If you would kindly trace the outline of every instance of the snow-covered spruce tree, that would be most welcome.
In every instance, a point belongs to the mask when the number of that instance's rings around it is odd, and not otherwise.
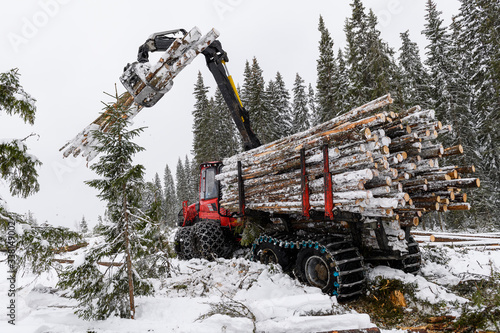
[[[176,170],[176,190],[178,202],[178,207],[182,207],[182,204],[184,201],[188,201],[189,197],[188,190],[188,178],[187,180],[188,175],[186,175],[186,171],[181,159],[179,158],[177,163]]]
[[[367,18],[364,7],[360,0],[354,0],[352,4],[351,3],[352,13],[351,18],[348,18],[345,23],[344,30],[347,42],[345,54],[349,77],[349,90],[348,99],[350,107],[360,105],[365,101],[364,80],[365,71],[364,64],[364,58],[367,52],[366,38],[367,22]]]
[[[172,173],[168,165],[166,165],[164,173],[164,206],[165,217],[167,226],[172,227],[176,225],[178,211],[179,211],[181,206],[178,205],[177,195],[176,192],[175,183],[173,178]]]
[[[273,141],[282,138],[291,134],[291,130],[292,112],[290,105],[290,94],[286,86],[282,76],[279,71],[277,72],[274,80],[274,93],[272,97],[270,96],[267,98],[272,98],[271,102],[275,109],[275,114],[271,113],[271,117],[274,117],[273,121],[275,128],[275,135],[270,140]]]
[[[402,45],[400,49],[399,62],[401,69],[401,93],[400,99],[402,99],[399,103],[408,108],[418,104],[423,108],[427,108],[431,106],[429,102],[430,98],[430,79],[428,73],[423,65],[420,57],[418,45],[410,39],[408,30],[405,32],[400,34]]]
[[[156,172],[154,179],[150,182],[146,182],[142,195],[142,211],[153,221],[163,227],[165,223],[164,200],[164,196],[161,181],[158,174]]]
[[[278,112],[276,104],[277,96],[277,88],[276,84],[274,80],[270,80],[267,84],[265,90],[263,103],[261,115],[267,119],[267,122],[259,121],[259,130],[262,134],[266,143],[274,141],[279,135],[279,130],[277,124]]]
[[[303,131],[309,128],[310,124],[309,120],[310,118],[308,104],[308,97],[306,93],[306,86],[304,85],[304,81],[297,72],[294,83],[293,90],[292,115],[293,113],[292,122],[292,127],[291,132],[295,133]]]
[[[197,164],[210,160],[210,153],[212,150],[212,135],[213,129],[212,127],[213,123],[211,115],[210,105],[208,95],[209,88],[205,86],[201,72],[198,72],[198,75],[193,94],[195,97],[195,104],[192,112],[193,116],[193,149],[194,159]]]
[[[81,240],[79,234],[64,228],[56,228],[46,225],[39,227],[34,219],[28,217],[26,218],[16,213],[8,211],[2,198],[0,199],[0,247],[8,249],[15,259],[8,262],[15,263],[16,270],[24,270],[39,274],[54,267],[53,257],[57,248]],[[23,139],[0,139],[0,177],[9,187],[10,193],[15,196],[26,197],[35,193],[39,190],[37,167],[42,164],[37,158],[28,153],[28,148],[25,142],[31,135]],[[5,73],[0,73],[0,113],[4,112],[9,115],[18,115],[27,123],[33,125],[36,111],[35,100],[24,90],[19,81],[19,73],[16,68]]]
[[[349,102],[348,98],[349,88],[349,75],[347,66],[344,55],[340,48],[337,55],[338,73],[334,81],[335,89],[335,98],[337,113],[339,115],[345,113],[349,110]]]
[[[102,178],[85,182],[90,186],[100,191],[98,195],[101,200],[106,201],[110,223],[104,226],[103,234],[104,241],[91,248],[87,252],[83,263],[69,267],[60,274],[59,286],[71,291],[71,297],[78,301],[76,314],[87,320],[101,320],[113,315],[121,317],[135,319],[135,296],[153,294],[153,285],[146,279],[157,274],[159,256],[158,249],[162,245],[155,236],[159,233],[159,226],[151,221],[140,209],[141,197],[144,186],[144,166],[131,163],[133,156],[144,149],[131,141],[142,132],[142,128],[129,130],[128,110],[116,104],[106,106],[106,112],[113,120],[107,132],[93,131],[100,145],[94,148],[101,154],[99,161],[90,167]],[[108,262],[106,266],[99,265],[100,262]]]
[[[9,187],[10,194],[17,196],[26,197],[39,191],[39,184],[37,180],[38,174],[36,168],[42,164],[37,158],[28,153],[28,148],[25,141],[34,134],[21,139],[4,139],[0,138],[0,178],[4,180]],[[16,68],[4,73],[0,73],[0,113],[4,112],[9,115],[18,115],[23,119],[25,123],[32,125],[34,124],[36,108],[34,99],[24,90],[19,81],[20,74]],[[9,219],[5,216],[7,212],[0,199],[0,220],[5,227]]]
[[[333,47],[334,43],[326,26],[322,17],[320,15],[318,29],[321,35],[319,45],[319,57],[317,61],[317,74],[316,91],[317,113],[314,117],[315,121],[315,125],[326,121],[336,116],[338,111],[336,108],[335,92],[336,86],[334,82],[335,79],[339,74]]]
[[[63,227],[54,227],[44,223],[40,226],[33,225],[27,222],[19,220],[20,228],[18,228],[16,251],[16,257],[15,261],[17,266],[18,271],[25,271],[37,275],[43,272],[47,272],[53,269],[59,272],[61,268],[59,264],[53,260],[56,253],[64,252],[64,246],[79,244],[85,242],[82,238],[81,233],[73,231]]]
[[[463,144],[465,154],[460,158],[462,163],[475,163],[477,175],[481,180],[481,188],[476,191],[471,201],[472,207],[471,214],[465,214],[467,218],[460,214],[451,220],[447,215],[447,222],[453,225],[482,228],[500,225],[500,220],[494,212],[500,201],[500,150],[499,146],[500,136],[496,127],[500,119],[500,97],[500,50],[500,41],[498,37],[500,24],[498,13],[500,5],[497,1],[485,0],[471,0],[462,2],[459,14],[452,23],[452,42],[448,60],[452,65],[453,70],[448,77],[448,87],[450,98],[450,112],[453,116],[453,123],[457,136],[453,142]]]
[[[251,67],[248,62],[248,60],[245,66],[244,77],[244,81],[242,89],[242,100],[244,106],[248,112],[255,133],[262,143],[267,143],[272,141],[273,135],[269,130],[273,129],[274,120],[266,106],[266,94],[265,83],[262,70],[256,58],[254,56]]]
[[[440,16],[441,12],[437,10],[437,4],[432,0],[427,0],[426,5],[426,19],[425,28],[422,32],[430,42],[426,47],[426,58],[424,63],[427,65],[429,71],[431,86],[431,96],[430,102],[432,107],[436,112],[437,118],[443,120],[447,119],[452,120],[449,111],[449,77],[451,70],[449,60],[449,56],[451,41],[449,33],[443,24],[443,20]]]
[[[307,98],[308,100],[308,105],[310,113],[310,121],[311,125],[314,125],[319,123],[316,98],[314,89],[311,83],[309,83],[308,90]]]
[[[188,202],[192,203],[198,201],[199,197],[198,191],[199,189],[199,164],[193,159],[191,161],[187,155],[185,157],[185,161],[184,165],[185,169],[185,173],[187,181],[187,188]],[[211,160],[206,160],[202,162],[207,162]]]
[[[220,161],[225,158],[237,154],[241,149],[241,145],[235,124],[229,111],[226,103],[219,89],[216,90],[212,108],[212,115],[214,123],[213,138],[213,146],[214,150],[212,160],[216,161]]]
[[[380,37],[380,31],[376,29],[377,22],[377,18],[371,9],[366,15],[365,9],[360,0],[354,0],[351,5],[352,9],[352,17],[346,20],[345,29],[347,44],[346,54],[350,81],[348,98],[352,107],[359,105],[388,93],[394,91],[398,88],[398,83],[395,62],[393,58],[394,52]]]
[[[83,215],[82,219],[79,224],[79,229],[82,234],[85,235],[89,232],[88,224],[84,216]]]

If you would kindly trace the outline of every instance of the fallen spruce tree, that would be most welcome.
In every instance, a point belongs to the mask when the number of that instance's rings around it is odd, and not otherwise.
[[[434,110],[423,110],[418,106],[398,112],[387,110],[392,101],[390,95],[386,95],[310,129],[225,159],[221,173],[217,176],[223,185],[221,206],[231,211],[241,210],[240,190],[244,190],[244,204],[246,209],[272,213],[303,214],[304,191],[308,191],[308,208],[324,212],[325,202],[325,177],[331,178],[332,197],[335,207],[340,210],[360,214],[367,217],[378,217],[398,221],[400,226],[417,226],[423,213],[431,211],[470,210],[466,194],[461,191],[465,188],[480,187],[480,179],[468,177],[475,171],[474,166],[440,166],[440,158],[463,153],[462,146],[444,147],[439,141],[439,136],[451,130],[451,126],[445,126],[436,119]],[[325,167],[329,169],[325,174]]]

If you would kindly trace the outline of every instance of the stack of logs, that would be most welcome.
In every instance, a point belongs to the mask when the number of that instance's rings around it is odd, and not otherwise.
[[[436,120],[433,110],[422,110],[418,105],[402,112],[384,111],[392,101],[390,95],[386,95],[310,129],[225,159],[221,174],[217,176],[223,185],[221,205],[230,211],[239,211],[238,170],[237,163],[241,163],[241,177],[244,187],[244,197],[246,209],[275,213],[302,214],[301,160],[300,155],[301,149],[305,157],[305,168],[308,181],[311,209],[325,211],[324,188],[324,151],[327,146],[329,170],[332,175],[333,203],[339,210],[363,214],[368,217],[380,217],[400,220],[400,225],[417,225],[422,214],[429,211],[468,210],[470,206],[462,189],[481,186],[479,179],[466,176],[475,171],[473,166],[439,166],[438,158],[464,153],[461,145],[445,148],[437,140],[439,135],[451,130],[451,126],[444,126]]]

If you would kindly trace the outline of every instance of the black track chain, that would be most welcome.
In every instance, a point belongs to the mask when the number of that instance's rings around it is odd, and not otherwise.
[[[414,239],[413,237],[410,237],[408,241],[408,249],[409,253],[403,258],[402,263],[402,270],[407,273],[410,273],[415,275],[420,272],[421,264],[421,254],[418,243]]]
[[[289,249],[298,251],[304,248],[314,248],[323,254],[332,255],[336,264],[334,274],[338,281],[335,285],[335,289],[331,293],[332,296],[337,296],[338,299],[349,299],[363,294],[366,280],[364,260],[359,251],[345,235],[316,235],[312,234],[306,235],[301,235],[285,233],[275,233],[270,235],[265,234],[256,239],[252,247],[252,255],[251,259],[255,260],[257,254],[255,250],[259,244],[268,243],[276,245],[285,249]]]

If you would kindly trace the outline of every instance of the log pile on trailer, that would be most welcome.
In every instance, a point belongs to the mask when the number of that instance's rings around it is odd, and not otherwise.
[[[390,111],[388,107],[392,102],[390,95],[386,95],[308,130],[239,154],[224,160],[222,170],[218,177],[222,184],[222,195],[221,206],[232,211],[251,210],[272,213],[296,214],[307,219],[311,210],[324,212],[329,217],[335,209],[360,214],[364,217],[396,221],[401,227],[416,226],[423,213],[431,211],[470,210],[466,194],[461,191],[465,188],[480,187],[480,180],[468,176],[475,171],[473,166],[440,166],[440,158],[463,153],[462,146],[444,147],[439,141],[439,136],[451,130],[451,126],[446,126],[436,119],[433,110],[423,110],[418,106],[398,112]]]

